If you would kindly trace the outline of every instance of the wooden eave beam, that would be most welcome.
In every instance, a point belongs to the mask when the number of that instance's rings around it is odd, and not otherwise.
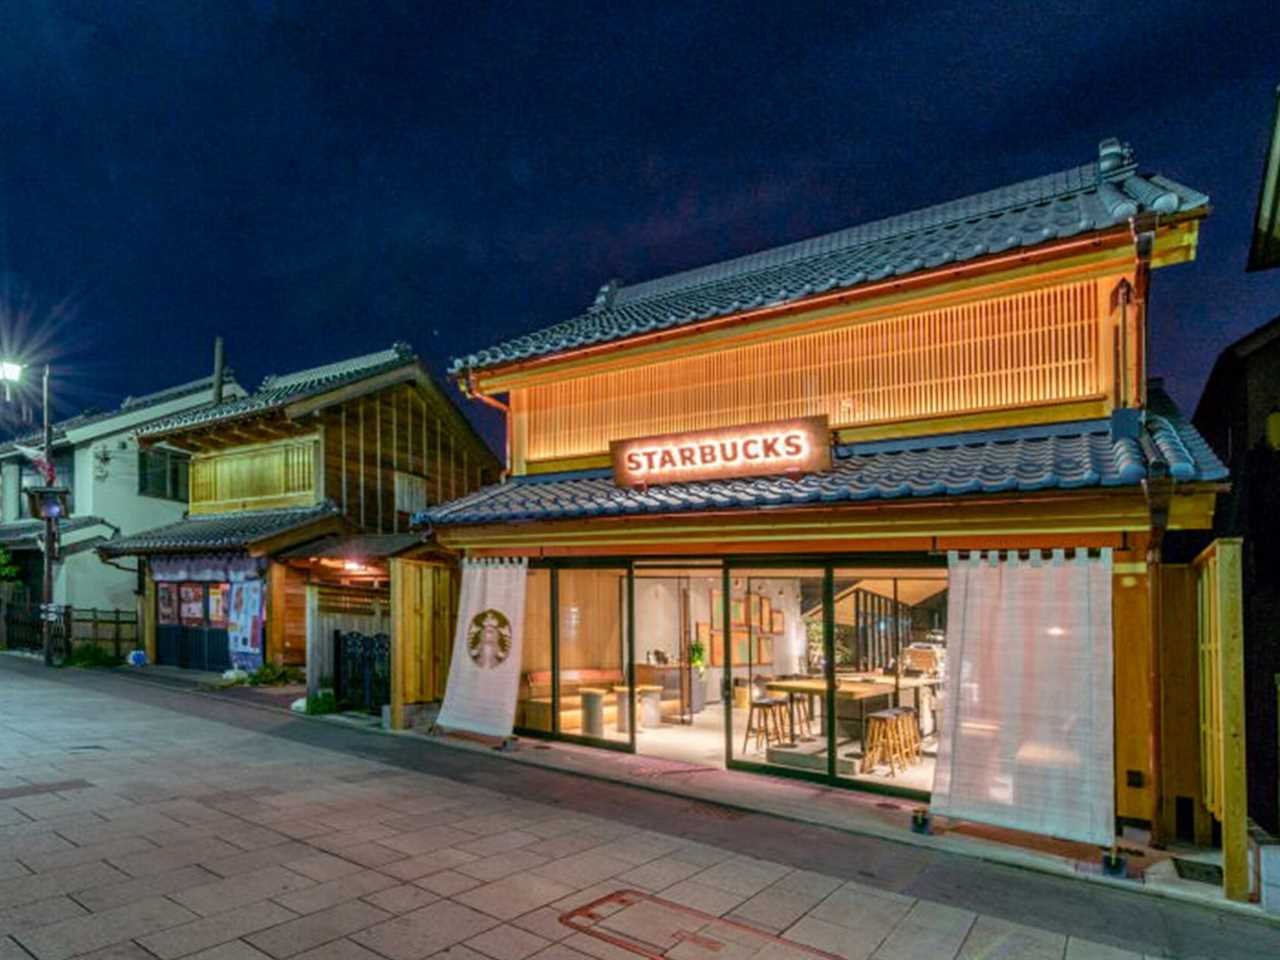
[[[313,522],[249,542],[244,549],[253,557],[267,556],[331,533],[348,533],[350,528],[343,517],[335,515],[321,518]]]
[[[656,516],[529,522],[483,526],[436,527],[437,540],[452,548],[557,545],[602,545],[644,542],[673,544],[685,540],[709,542],[755,539],[777,539],[784,551],[786,540],[824,541],[856,539],[862,537],[944,537],[968,535],[995,537],[1033,533],[1047,537],[1066,532],[1127,534],[1147,531],[1149,524],[1147,505],[1139,488],[1090,496],[1017,494],[988,496],[963,504],[939,498],[906,503],[854,504],[841,508],[824,505],[694,513],[675,513]]]
[[[731,340],[735,346],[753,339],[767,339],[783,326],[788,336],[846,322],[851,310],[870,309],[878,305],[895,314],[916,309],[914,301],[951,295],[972,300],[975,288],[987,295],[1001,295],[1007,291],[993,289],[1001,284],[1018,288],[1037,282],[1043,266],[1060,260],[1053,268],[1074,273],[1096,271],[1101,262],[1121,270],[1133,265],[1133,239],[1127,223],[1102,232],[1029,249],[995,254],[967,263],[948,265],[904,277],[860,285],[848,290],[816,295],[785,304],[761,308],[606,343],[460,373],[456,377],[469,380],[473,391],[488,394],[501,393],[563,375],[569,369],[582,376],[584,366],[594,372],[609,367],[638,365],[641,357],[714,339],[717,348]],[[1164,218],[1157,229],[1157,250],[1152,265],[1163,265],[1192,257],[1199,214]],[[1052,282],[1065,282],[1072,277],[1065,275]]]

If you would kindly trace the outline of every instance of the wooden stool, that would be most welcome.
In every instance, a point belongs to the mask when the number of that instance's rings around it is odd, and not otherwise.
[[[908,760],[913,764],[921,761],[923,755],[922,742],[917,714],[913,708],[896,708],[895,712],[899,715],[897,721],[899,728],[899,735],[904,745]]]
[[[600,738],[604,736],[604,698],[609,693],[608,689],[591,687],[579,687],[582,705],[582,735],[589,737]]]
[[[908,763],[907,746],[903,736],[901,719],[898,711],[891,709],[874,712],[867,717],[866,736],[860,768],[861,773],[870,773],[879,765],[884,764],[890,767],[890,776],[895,776],[899,768],[905,769]]]
[[[785,742],[786,738],[783,715],[786,706],[769,697],[753,697],[750,702],[747,723],[742,752],[746,753],[747,743],[755,733],[755,749],[759,751],[762,741],[766,749],[771,741]]]

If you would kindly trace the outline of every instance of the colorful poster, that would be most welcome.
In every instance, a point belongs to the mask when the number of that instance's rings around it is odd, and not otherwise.
[[[179,585],[180,618],[183,625],[188,626],[204,626],[205,622],[204,597],[204,585],[200,583],[184,583]]]
[[[159,625],[175,625],[179,624],[178,607],[178,597],[177,584],[171,583],[158,583],[157,588],[157,619]]]
[[[225,583],[211,583],[208,588],[209,592],[208,598],[209,602],[208,609],[209,625],[214,628],[226,629],[228,624],[228,603],[229,585]]]
[[[230,659],[235,668],[247,671],[254,671],[263,665],[263,643],[262,582],[257,579],[229,584],[229,608],[227,612],[227,624]]]

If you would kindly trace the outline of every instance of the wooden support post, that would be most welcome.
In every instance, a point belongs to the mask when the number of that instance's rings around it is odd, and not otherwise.
[[[383,477],[385,470],[385,465],[382,446],[382,407],[381,398],[374,400],[376,425],[375,427],[376,441],[375,470],[375,482],[377,505],[377,529],[379,533],[385,532],[384,519],[384,502]]]
[[[348,486],[347,477],[348,473],[347,454],[346,404],[340,409],[340,422],[341,440],[340,444],[341,480],[341,505],[343,514],[348,516]]]
[[[360,525],[362,529],[366,526],[365,478],[364,409],[364,402],[360,400],[358,408],[359,432],[359,473]]]
[[[1222,837],[1223,851],[1224,892],[1228,899],[1243,901],[1249,899],[1248,826],[1244,715],[1242,584],[1241,541],[1237,539],[1224,539],[1217,542],[1216,585],[1222,707],[1223,787]]]

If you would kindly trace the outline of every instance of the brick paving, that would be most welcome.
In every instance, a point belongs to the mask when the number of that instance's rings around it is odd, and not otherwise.
[[[103,673],[54,671],[0,655],[0,960],[428,960],[635,960],[640,955],[561,922],[567,911],[629,889],[709,915],[696,936],[673,909],[648,899],[599,920],[612,936],[640,937],[672,960],[812,960],[825,954],[852,960],[915,958],[1280,957],[1280,928],[1260,921],[761,815],[707,811],[707,805],[442,748],[415,739],[382,737]],[[711,949],[712,920],[730,934]]]

